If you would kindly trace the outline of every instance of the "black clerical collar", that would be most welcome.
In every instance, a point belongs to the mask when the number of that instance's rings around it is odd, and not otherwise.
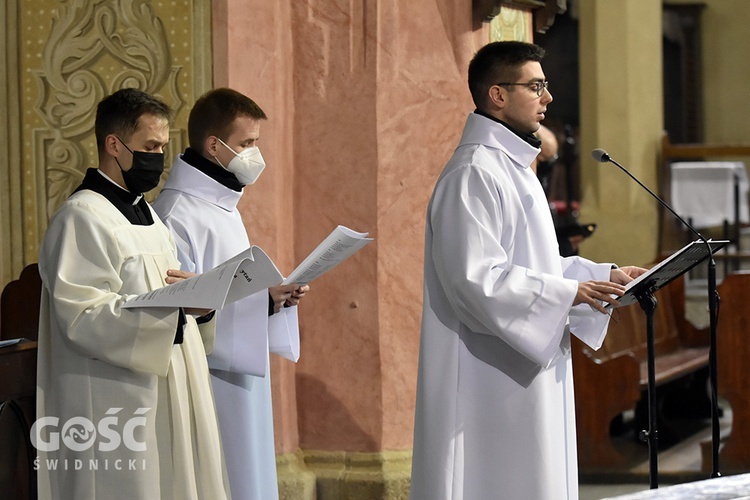
[[[478,109],[475,109],[474,113],[478,114],[503,125],[509,130],[518,136],[533,147],[537,148],[537,149],[541,147],[541,140],[532,134],[525,134],[518,131],[505,122],[493,116]]]
[[[152,225],[154,222],[151,212],[145,199],[141,194],[135,194],[128,191],[119,186],[108,178],[100,170],[93,168],[89,168],[86,172],[85,176],[81,184],[75,191],[76,192],[83,190],[91,190],[105,197],[109,201],[134,225]]]
[[[186,163],[190,165],[224,186],[232,190],[239,192],[243,190],[244,185],[240,183],[235,174],[216,164],[204,157],[196,150],[188,147],[185,152],[181,155],[181,159]]]
[[[131,205],[135,205],[142,199],[143,195],[133,193],[117,184],[114,180],[101,170],[98,168],[97,173],[115,187],[114,192],[119,194],[123,196],[123,200],[130,203]]]

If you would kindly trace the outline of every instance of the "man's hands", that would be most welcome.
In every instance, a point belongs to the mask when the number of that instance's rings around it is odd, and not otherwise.
[[[165,280],[167,284],[171,284],[193,277],[198,274],[194,273],[177,269],[169,269],[167,272],[167,276]]]
[[[612,269],[610,273],[610,281],[616,283],[625,285],[634,279],[648,271],[647,269],[639,267],[633,266],[627,266],[625,267]]]
[[[615,306],[620,305],[616,298],[621,296],[625,290],[625,286],[617,283],[605,281],[588,281],[578,283],[578,290],[573,305],[588,304],[594,309],[606,315],[607,311],[601,301],[609,303]]]
[[[167,284],[172,284],[192,277],[197,275],[196,273],[175,269],[169,269],[167,272],[167,276],[165,280]],[[184,310],[186,314],[199,317],[208,315],[213,309],[185,308]]]
[[[309,285],[305,285],[301,286],[296,284],[291,284],[289,285],[281,285],[274,287],[268,289],[274,304],[274,312],[276,313],[280,311],[282,307],[287,307],[296,306],[305,294],[310,289]]]
[[[274,312],[279,312],[282,307],[287,307],[296,306],[304,296],[310,289],[309,285],[303,285],[292,284],[288,285],[281,285],[267,289],[274,303]],[[172,284],[190,278],[198,274],[176,269],[170,269],[167,271],[166,284]],[[211,309],[186,308],[185,313],[197,316],[204,316],[210,313]]]
[[[616,306],[620,305],[616,298],[621,297],[625,290],[625,285],[648,270],[634,265],[620,268],[613,268],[610,273],[610,281],[590,281],[579,283],[577,293],[573,305],[585,303],[602,313],[607,313],[603,303],[608,303]]]

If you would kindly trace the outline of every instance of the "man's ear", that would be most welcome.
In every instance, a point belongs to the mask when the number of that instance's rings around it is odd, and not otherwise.
[[[203,148],[205,153],[213,157],[215,157],[217,153],[218,148],[220,144],[216,136],[210,135],[204,141]]]
[[[117,139],[114,134],[110,134],[105,137],[104,145],[105,151],[111,156],[117,157],[119,153],[122,146]]]
[[[508,90],[504,87],[498,85],[494,85],[489,88],[488,92],[490,104],[498,109],[503,109],[507,102],[507,97]]]

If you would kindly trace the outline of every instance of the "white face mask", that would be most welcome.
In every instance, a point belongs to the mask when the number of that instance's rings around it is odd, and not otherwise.
[[[226,167],[222,166],[227,170],[235,174],[240,183],[247,185],[255,183],[265,167],[265,162],[257,146],[247,147],[238,154],[230,147],[224,143],[221,139],[217,138],[221,144],[228,148],[235,156]],[[216,158],[220,164],[222,163]]]

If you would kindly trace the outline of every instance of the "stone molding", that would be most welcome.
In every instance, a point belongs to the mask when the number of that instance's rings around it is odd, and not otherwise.
[[[490,41],[516,41],[533,42],[533,34],[531,28],[531,13],[527,11],[510,7],[502,7],[497,15],[492,18],[490,22]]]
[[[279,500],[316,500],[316,479],[315,474],[308,470],[304,464],[304,457],[302,452],[279,455],[276,458],[279,492]]]
[[[306,450],[299,453],[306,467],[315,477],[317,500],[369,499],[395,500],[408,499],[410,483],[412,451],[355,452],[337,451],[322,451]],[[298,497],[282,497],[290,500]],[[282,474],[279,478],[281,491]]]

